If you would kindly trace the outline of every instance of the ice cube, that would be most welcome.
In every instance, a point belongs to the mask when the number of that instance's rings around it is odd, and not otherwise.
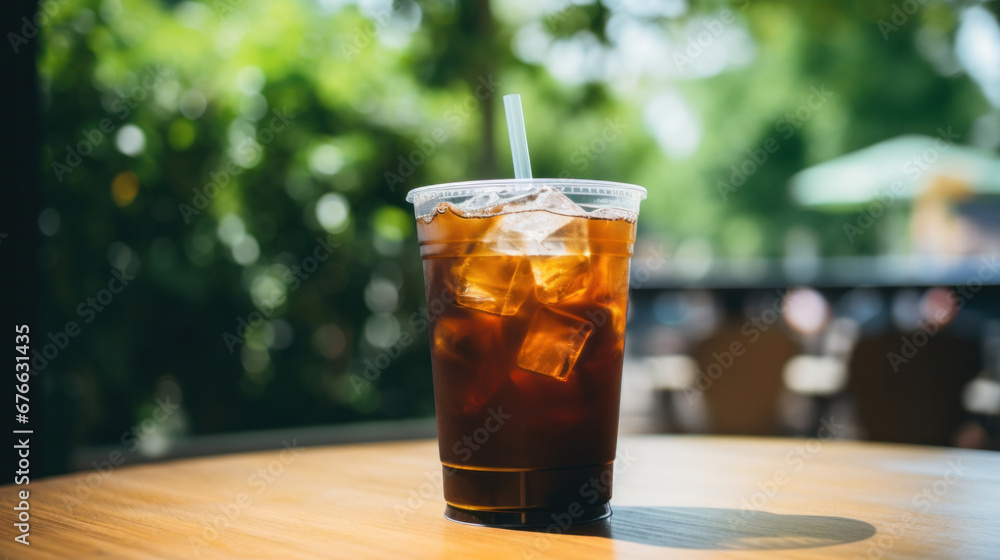
[[[517,366],[523,369],[565,381],[574,367],[587,339],[595,327],[588,320],[560,311],[543,307],[534,315],[517,358]]]
[[[573,218],[543,211],[525,211],[501,216],[494,227],[489,230],[484,237],[484,242],[492,249],[498,252],[510,255],[539,255],[549,253],[544,244],[545,240],[571,222]]]
[[[590,283],[591,271],[587,219],[580,217],[570,218],[563,226],[547,235],[529,258],[531,263],[536,286],[536,295],[541,302],[550,305],[569,299],[585,291]]]
[[[432,338],[434,363],[439,374],[448,376],[444,381],[452,395],[458,397],[449,400],[446,406],[454,406],[453,411],[468,415],[480,411],[499,386],[502,378],[499,372],[492,369],[490,360],[483,358],[502,351],[502,334],[499,317],[481,314],[474,319],[444,316],[437,318],[434,325]]]
[[[459,204],[458,208],[463,215],[471,215],[488,214],[496,210],[502,203],[502,199],[498,193],[491,191],[486,193],[477,195]]]
[[[464,318],[440,317],[435,320],[433,335],[433,349],[436,356],[444,358],[452,362],[467,363],[472,363],[475,359],[476,354],[479,349],[476,338],[472,336],[472,321]]]
[[[585,291],[590,280],[591,274],[589,257],[585,255],[568,255],[570,256],[531,257],[531,266],[536,286],[535,293],[539,301],[548,305],[554,304],[571,298]]]
[[[599,307],[594,311],[594,315],[587,314],[598,328],[609,322],[617,332],[623,332],[628,298],[628,280],[629,268],[628,257],[603,255],[591,255],[591,264],[594,273],[590,276],[590,286],[592,302]]]
[[[537,190],[511,200],[504,206],[504,212],[516,212],[534,210],[543,210],[567,216],[586,216],[586,212],[569,198],[556,189],[550,186],[543,186]]]
[[[540,191],[510,202],[503,209],[504,213],[498,220],[497,224],[485,235],[484,240],[494,250],[507,254],[526,255],[549,255],[582,254],[587,251],[588,245],[586,213],[567,197],[551,187],[545,187]]]
[[[534,287],[530,264],[527,259],[518,257],[486,256],[488,257],[469,257],[461,260],[456,266],[454,275],[456,304],[465,307],[497,315],[515,315]]]

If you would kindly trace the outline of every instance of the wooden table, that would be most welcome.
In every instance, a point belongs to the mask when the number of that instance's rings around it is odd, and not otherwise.
[[[14,543],[11,523],[5,521],[1,552],[12,558],[375,558],[763,558],[1000,558],[1000,453],[834,441],[686,436],[640,436],[621,439],[612,520],[562,531],[556,524],[548,532],[467,527],[444,519],[436,444],[432,441],[308,448],[206,458],[69,475],[30,483],[30,547]],[[11,517],[16,486],[2,487],[4,519]]]

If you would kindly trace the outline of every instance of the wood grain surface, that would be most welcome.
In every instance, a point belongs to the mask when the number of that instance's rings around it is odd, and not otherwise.
[[[939,448],[834,441],[690,436],[638,436],[620,440],[612,520],[563,530],[555,524],[547,530],[531,531],[468,527],[444,519],[436,444],[432,441],[320,447],[213,457],[81,473],[30,482],[30,547],[13,542],[17,531],[5,521],[2,553],[11,558],[474,558],[962,558],[1000,558],[1000,454]],[[19,486],[0,487],[4,519],[11,519]]]

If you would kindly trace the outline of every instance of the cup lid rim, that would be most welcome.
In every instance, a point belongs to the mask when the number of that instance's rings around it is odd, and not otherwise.
[[[407,193],[406,201],[412,203],[420,196],[454,190],[471,189],[490,187],[519,187],[523,188],[536,185],[551,186],[558,188],[565,187],[573,190],[577,193],[581,193],[580,189],[592,188],[599,189],[613,189],[624,191],[620,194],[641,200],[645,200],[647,196],[647,191],[644,187],[627,183],[598,180],[564,178],[542,178],[520,179],[509,178],[505,179],[498,179],[478,180],[448,183],[425,186],[413,189]],[[599,191],[593,194],[607,194]]]

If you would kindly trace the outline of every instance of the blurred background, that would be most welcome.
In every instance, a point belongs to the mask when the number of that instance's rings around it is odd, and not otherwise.
[[[6,235],[30,240],[16,268],[32,287],[34,391],[44,395],[45,473],[82,469],[122,448],[129,462],[269,446],[293,428],[302,443],[433,436],[433,408],[421,269],[408,190],[428,184],[512,175],[501,96],[522,94],[535,176],[605,179],[641,184],[650,191],[638,225],[621,426],[624,431],[815,436],[823,422],[835,422],[838,437],[1000,449],[1000,37],[1000,2],[918,0],[661,0],[291,0],[46,0],[5,33],[21,63],[3,74],[25,91],[25,123],[40,113],[40,139],[21,135],[39,187],[20,201],[25,228],[0,226]]]

